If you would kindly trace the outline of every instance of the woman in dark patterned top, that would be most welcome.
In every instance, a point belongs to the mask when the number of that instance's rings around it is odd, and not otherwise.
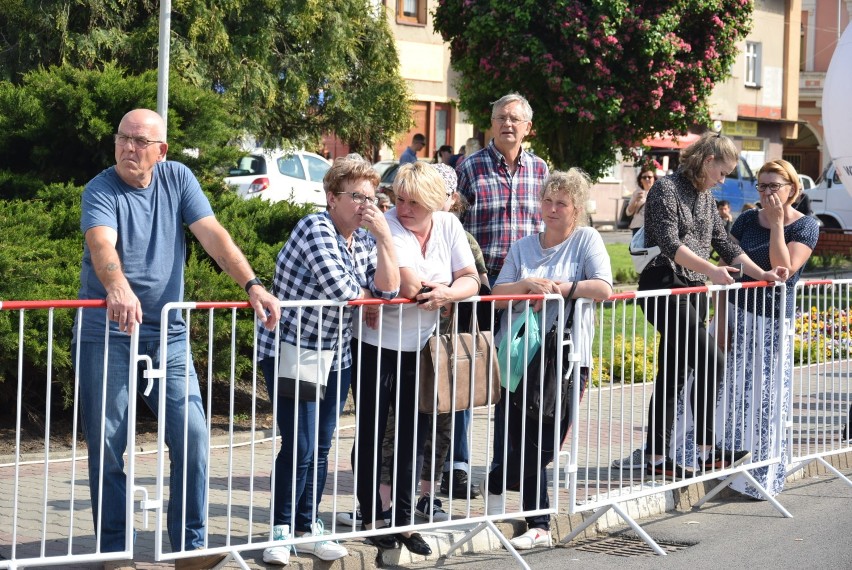
[[[721,182],[737,166],[738,152],[731,139],[709,131],[682,152],[679,171],[655,182],[646,202],[645,219],[646,247],[659,246],[662,253],[649,263],[640,276],[638,290],[670,289],[703,286],[708,278],[715,285],[733,284],[732,267],[718,267],[707,260],[713,249],[728,263],[742,263],[744,272],[757,280],[776,281],[786,277],[786,268],[766,271],[756,265],[726,233],[710,189]],[[654,392],[649,408],[646,452],[648,473],[674,477],[691,477],[696,471],[675,465],[667,456],[678,394],[691,372],[695,377],[692,397],[687,400],[695,405],[696,441],[705,469],[731,467],[748,459],[749,452],[714,448],[714,416],[716,385],[724,370],[724,355],[714,349],[706,328],[708,303],[705,295],[682,294],[648,298],[644,304],[645,317],[660,333]]]

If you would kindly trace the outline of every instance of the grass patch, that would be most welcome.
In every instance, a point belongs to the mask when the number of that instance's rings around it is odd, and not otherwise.
[[[633,263],[628,248],[628,244],[607,244],[606,247],[610,259],[613,278],[616,284],[634,284],[638,282],[638,276],[634,269]]]

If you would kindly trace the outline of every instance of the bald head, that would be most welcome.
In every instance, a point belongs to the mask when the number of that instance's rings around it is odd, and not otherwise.
[[[156,163],[165,160],[168,145],[165,141],[165,125],[160,115],[150,109],[136,109],[127,113],[120,122],[115,143],[116,172],[123,181],[134,188],[145,188],[150,185]]]

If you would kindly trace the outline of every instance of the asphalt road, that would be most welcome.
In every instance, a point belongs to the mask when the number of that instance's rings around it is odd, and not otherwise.
[[[576,568],[584,570],[610,570],[614,568],[635,570],[758,568],[792,569],[812,567],[819,568],[852,569],[852,541],[849,536],[852,525],[852,488],[837,477],[824,475],[790,483],[778,499],[793,515],[793,519],[785,519],[766,502],[727,499],[706,504],[702,509],[683,513],[669,513],[641,521],[643,529],[665,548],[667,542],[676,545],[666,556],[656,556],[647,547],[634,545],[635,554],[627,557],[612,554],[613,548],[608,549],[609,553],[597,553],[578,550],[575,543],[550,549],[536,549],[524,555],[525,562],[535,569]],[[426,565],[410,565],[406,568],[439,568],[472,570],[517,569],[517,564],[505,550],[485,553],[458,556]],[[634,538],[635,534],[626,526],[612,529],[606,537],[618,539]],[[848,478],[852,473],[847,469],[844,473]]]

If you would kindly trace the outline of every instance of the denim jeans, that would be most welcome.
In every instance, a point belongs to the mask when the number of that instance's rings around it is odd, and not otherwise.
[[[102,552],[120,551],[125,548],[126,490],[123,455],[127,446],[129,399],[136,396],[129,393],[130,338],[110,337],[109,342],[106,380],[103,371],[105,347],[103,342],[80,342],[79,374],[82,421],[89,452],[89,482],[96,533],[99,512],[101,516],[100,547]],[[167,524],[171,546],[174,551],[198,549],[204,546],[208,440],[206,421],[197,378],[192,361],[186,362],[186,335],[169,337],[166,383],[165,439],[169,449],[170,467]],[[162,366],[158,341],[139,342],[139,354],[150,356],[155,368]],[[159,379],[154,379],[154,390],[142,398],[159,419],[158,400]],[[147,384],[141,373],[145,366],[140,363],[137,390],[141,395]],[[183,493],[184,466],[188,494]],[[184,432],[185,416],[188,416],[186,438]],[[103,479],[103,487],[99,490],[99,474]]]
[[[461,469],[469,473],[470,454],[468,440],[472,413],[470,409],[455,412],[455,423],[453,435],[452,457],[448,449],[443,470],[445,472],[449,472],[456,469]]]
[[[347,367],[339,371],[330,371],[324,398],[318,404],[314,401],[297,400],[278,394],[276,421],[281,438],[281,447],[275,459],[273,512],[273,525],[289,525],[293,532],[308,532],[317,519],[317,508],[320,503],[327,477],[329,452],[339,416],[346,402],[351,380],[351,368]],[[270,399],[274,398],[277,375],[274,358],[267,358],[260,361]],[[295,487],[295,510],[291,501]]]

